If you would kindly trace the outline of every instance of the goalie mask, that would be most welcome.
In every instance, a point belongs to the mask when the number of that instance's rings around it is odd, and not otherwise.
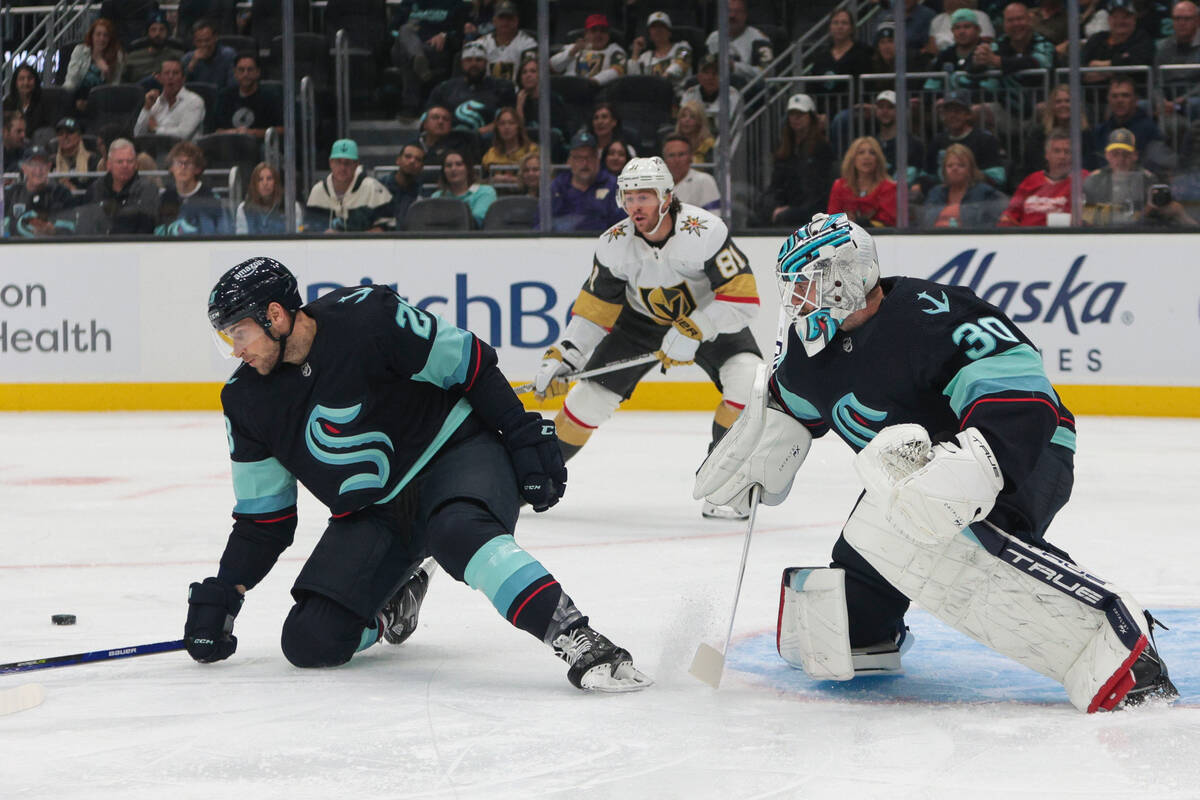
[[[808,356],[815,356],[832,340],[841,322],[853,313],[867,307],[866,296],[879,282],[879,268],[874,242],[869,234],[841,213],[832,215],[815,214],[812,221],[789,236],[780,250],[775,269],[784,314],[797,333]]]

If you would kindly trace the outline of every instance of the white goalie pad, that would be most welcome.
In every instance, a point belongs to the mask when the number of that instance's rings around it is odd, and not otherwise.
[[[771,368],[763,364],[758,366],[749,401],[735,422],[698,469],[693,494],[694,499],[705,499],[717,505],[744,506],[750,487],[756,484],[762,487],[762,502],[767,505],[779,505],[788,494],[797,471],[807,455],[812,439],[811,435],[803,425],[785,412],[769,406],[767,386]]]
[[[1087,713],[1114,708],[1135,683],[1130,667],[1149,642],[1144,612],[1130,595],[1045,551],[1024,543],[985,522],[976,524],[945,540],[920,542],[898,534],[870,493],[863,496],[842,532],[848,542],[893,586],[940,620],[981,643],[1063,684],[1073,705]]]

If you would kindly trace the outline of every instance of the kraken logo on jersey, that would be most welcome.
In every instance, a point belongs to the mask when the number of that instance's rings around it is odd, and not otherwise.
[[[880,424],[887,418],[887,412],[874,409],[864,404],[851,392],[844,395],[834,404],[832,411],[833,424],[848,442],[860,449],[865,447],[884,426]]]
[[[697,306],[693,296],[685,282],[681,282],[675,286],[669,287],[638,287],[644,305],[658,321],[664,324],[670,324],[675,320],[689,315],[695,310]]]
[[[702,236],[701,231],[706,230],[708,226],[698,217],[693,215],[685,217],[680,223],[680,231],[694,234],[698,237]]]
[[[330,408],[317,404],[308,417],[305,435],[306,444],[311,455],[320,462],[336,466],[365,463],[374,465],[375,469],[357,473],[344,480],[339,488],[339,495],[358,490],[383,488],[387,483],[390,472],[388,453],[380,449],[363,447],[368,444],[378,443],[386,447],[388,451],[394,452],[394,447],[389,437],[381,432],[373,431],[352,435],[342,435],[342,430],[336,426],[348,424],[357,418],[362,407],[360,403],[346,408]]]

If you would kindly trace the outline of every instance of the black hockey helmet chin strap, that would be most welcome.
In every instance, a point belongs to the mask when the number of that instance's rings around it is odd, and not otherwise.
[[[269,372],[276,372],[284,361],[284,357],[286,349],[286,344],[291,332],[277,336],[273,335],[272,328],[269,318],[264,314],[263,320],[257,320],[265,333],[271,340],[279,343],[279,356],[276,363]],[[292,330],[294,330],[296,316],[295,312],[289,312],[284,308],[285,313],[288,314],[292,324]]]

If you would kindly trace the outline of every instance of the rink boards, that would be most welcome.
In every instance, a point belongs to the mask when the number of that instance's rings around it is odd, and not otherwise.
[[[587,238],[461,238],[453,239],[366,238],[190,242],[4,243],[0,248],[0,410],[217,409],[219,388],[235,365],[217,355],[204,313],[207,294],[218,276],[236,262],[259,254],[275,257],[297,272],[306,301],[339,286],[380,283],[394,286],[409,302],[472,330],[497,347],[503,369],[515,383],[530,379],[546,346],[558,340],[592,260],[595,239]],[[1200,416],[1200,273],[1192,263],[1200,235],[989,234],[965,236],[877,236],[883,274],[902,274],[967,286],[1006,312],[1041,347],[1048,374],[1075,413]],[[713,408],[719,397],[697,367],[650,375],[627,404],[627,408],[697,410]],[[765,353],[774,351],[779,306],[772,274],[779,237],[737,237],[755,272],[762,304],[754,332]]]

